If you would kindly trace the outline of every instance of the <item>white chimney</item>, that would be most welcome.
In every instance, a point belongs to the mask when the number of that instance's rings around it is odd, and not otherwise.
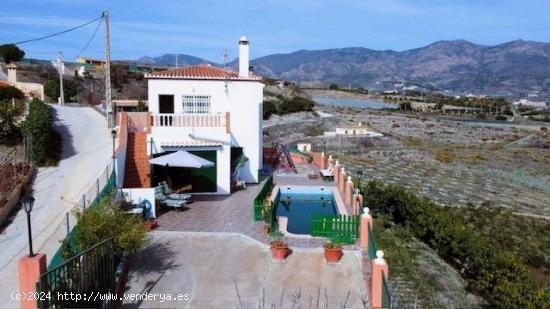
[[[241,36],[240,40],[239,41],[239,76],[242,77],[249,77],[249,43],[248,39],[244,36]]]
[[[8,82],[9,83],[13,86],[15,86],[17,83],[17,71],[16,73],[17,66],[13,63],[11,63],[6,66],[7,70]]]

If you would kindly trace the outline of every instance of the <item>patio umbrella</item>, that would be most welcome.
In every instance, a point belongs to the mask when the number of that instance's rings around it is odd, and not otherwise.
[[[154,158],[149,161],[151,164],[165,166],[179,167],[198,168],[211,167],[215,165],[213,162],[209,161],[198,156],[192,154],[186,151],[179,151],[172,153]]]

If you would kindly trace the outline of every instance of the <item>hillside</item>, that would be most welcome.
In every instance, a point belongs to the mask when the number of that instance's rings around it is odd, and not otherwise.
[[[326,84],[336,83],[342,86],[366,87],[370,89],[390,89],[397,83],[417,84],[433,90],[447,90],[459,93],[491,94],[507,97],[520,97],[527,93],[539,93],[542,98],[550,99],[550,43],[544,43],[518,40],[494,46],[477,45],[463,40],[440,41],[421,48],[397,52],[391,50],[379,51],[361,47],[321,50],[301,50],[286,54],[278,54],[261,57],[250,61],[257,73],[267,77],[298,81],[320,81]],[[154,58],[140,58],[140,62],[153,60],[153,64],[175,64],[175,58],[172,54]],[[178,60],[183,65],[185,60],[192,64],[209,61],[190,56],[181,55]],[[236,60],[230,64],[236,67]],[[174,62],[165,62],[170,59]]]

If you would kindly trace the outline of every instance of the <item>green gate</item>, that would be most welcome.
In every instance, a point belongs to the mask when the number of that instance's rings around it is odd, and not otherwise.
[[[332,240],[342,244],[353,244],[359,236],[360,216],[340,215],[313,215],[312,230],[311,235],[330,238]]]
[[[271,192],[273,188],[273,176],[269,176],[261,185],[262,186],[254,200],[253,205],[253,216],[255,221],[261,221],[263,218],[263,209],[265,205],[265,199]]]
[[[115,247],[113,236],[99,243],[77,255],[69,259],[61,265],[41,274],[37,283],[37,289],[38,295],[44,295],[43,299],[38,301],[38,308],[115,308],[115,274],[117,265],[121,255]]]

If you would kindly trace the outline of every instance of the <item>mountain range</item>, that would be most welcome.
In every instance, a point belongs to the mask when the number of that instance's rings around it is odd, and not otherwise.
[[[538,94],[540,100],[550,99],[550,43],[518,40],[493,46],[479,45],[463,40],[439,41],[424,47],[404,51],[376,50],[360,47],[319,50],[301,50],[291,53],[269,55],[252,60],[251,64],[257,74],[267,77],[292,81],[329,84],[335,83],[341,86],[364,87],[370,89],[390,89],[402,85],[416,85],[427,89],[460,94],[465,93],[483,94],[514,98],[522,97],[528,94]],[[142,57],[135,62],[161,65],[175,65],[175,55],[170,54],[159,57]],[[190,65],[200,63],[213,63],[190,55],[178,55],[178,65]],[[237,59],[228,64],[232,67],[237,67]]]

